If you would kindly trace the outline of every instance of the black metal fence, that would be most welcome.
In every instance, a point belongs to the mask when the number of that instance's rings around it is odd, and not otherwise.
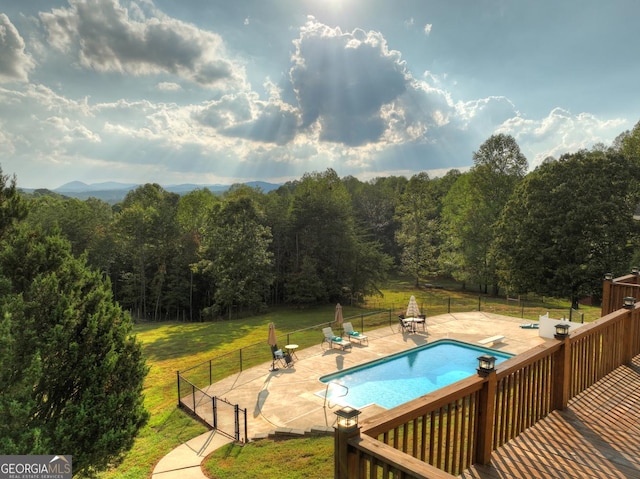
[[[229,353],[221,355],[177,373],[178,401],[179,406],[185,408],[212,427],[239,441],[246,441],[246,410],[217,396],[209,386],[233,374],[237,374],[250,367],[271,361],[272,355],[265,342],[261,341]],[[585,322],[584,312],[537,301],[528,301],[517,298],[495,298],[480,296],[473,298],[439,297],[425,293],[424,297],[416,296],[421,312],[429,316],[459,312],[482,311],[534,320],[548,312],[551,317],[568,319],[575,322]],[[379,302],[369,302],[366,306],[372,310],[358,315],[343,318],[345,322],[352,322],[354,329],[361,332],[385,326],[396,328],[398,324],[398,315],[406,310],[406,304],[394,304]],[[322,328],[329,326],[335,327],[335,323],[331,321],[295,331],[278,334],[279,345],[298,344],[298,351],[320,343],[323,336]]]
[[[181,376],[180,372],[177,373],[178,396],[178,406],[186,410],[197,417],[206,424],[220,433],[233,439],[239,442],[246,442],[248,433],[247,418],[247,410],[222,398],[217,397],[209,394]]]

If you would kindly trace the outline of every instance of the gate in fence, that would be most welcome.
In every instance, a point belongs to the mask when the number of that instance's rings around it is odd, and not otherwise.
[[[210,395],[187,380],[178,373],[178,406],[185,409],[197,417],[214,430],[239,442],[247,443],[247,410],[239,407],[239,405],[231,403],[225,399]]]

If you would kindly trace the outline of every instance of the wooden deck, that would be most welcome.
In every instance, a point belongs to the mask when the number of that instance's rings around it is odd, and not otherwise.
[[[640,356],[635,356],[631,365],[620,367],[570,401],[568,408],[563,411],[556,411],[533,427],[525,431],[492,454],[491,464],[486,466],[476,465],[466,470],[460,477],[466,479],[490,479],[503,478],[507,479],[586,478],[640,478],[640,368]]]

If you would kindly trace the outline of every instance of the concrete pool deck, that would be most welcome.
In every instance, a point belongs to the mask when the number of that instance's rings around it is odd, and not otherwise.
[[[318,337],[318,345],[297,351],[297,359],[292,367],[270,372],[271,362],[254,367],[228,377],[210,386],[207,392],[247,409],[248,438],[258,437],[274,430],[305,430],[316,426],[331,427],[335,422],[335,411],[340,407],[332,402],[325,403],[324,397],[317,394],[327,387],[318,380],[321,376],[364,363],[441,339],[454,339],[481,346],[478,341],[496,335],[506,336],[504,340],[492,349],[514,354],[519,354],[547,341],[554,341],[539,337],[538,329],[522,329],[519,324],[531,322],[522,319],[482,312],[446,314],[427,318],[427,332],[405,333],[399,331],[398,324],[364,332],[369,338],[368,344],[362,345],[354,341],[346,351],[321,347],[321,332]],[[154,469],[153,477],[170,478],[172,472],[179,473],[182,479],[190,477],[204,477],[200,471],[199,464],[211,450],[231,441],[214,432],[210,432],[188,441],[161,460]],[[360,418],[367,418],[381,411],[377,405],[362,408]]]
[[[335,410],[340,407],[329,401],[325,403],[323,395],[326,385],[319,381],[319,377],[444,338],[460,340],[479,346],[478,341],[496,335],[506,336],[504,341],[492,348],[517,355],[547,340],[538,336],[538,329],[522,329],[519,325],[528,322],[521,319],[480,312],[470,312],[435,316],[427,319],[427,332],[405,333],[399,332],[396,325],[363,332],[370,338],[368,344],[352,343],[352,347],[345,350],[322,348],[320,344],[322,337],[318,338],[318,345],[298,351],[293,367],[270,372],[270,363],[248,369],[211,385],[208,392],[247,409],[248,434],[249,438],[274,429],[290,428],[303,430],[313,426],[333,427],[335,419]],[[382,411],[377,405],[362,408],[360,417],[365,418]]]

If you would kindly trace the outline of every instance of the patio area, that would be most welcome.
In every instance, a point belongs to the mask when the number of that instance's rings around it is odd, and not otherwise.
[[[207,392],[247,409],[248,437],[252,438],[270,431],[291,429],[303,430],[316,426],[331,427],[335,421],[335,412],[339,407],[334,403],[325,401],[320,392],[324,392],[326,386],[318,380],[321,376],[441,339],[453,339],[481,346],[478,342],[488,337],[499,335],[506,338],[493,349],[515,354],[519,354],[549,340],[539,337],[537,329],[522,329],[519,325],[526,322],[521,319],[480,312],[470,312],[441,315],[427,318],[427,332],[420,330],[414,333],[400,332],[397,325],[364,332],[370,338],[367,345],[354,341],[348,350],[321,348],[322,335],[318,336],[318,345],[297,351],[297,359],[292,367],[270,372],[271,361],[228,377],[210,386]],[[370,417],[381,410],[378,406],[369,406],[362,409],[360,418]],[[269,347],[265,340],[265,349]]]

